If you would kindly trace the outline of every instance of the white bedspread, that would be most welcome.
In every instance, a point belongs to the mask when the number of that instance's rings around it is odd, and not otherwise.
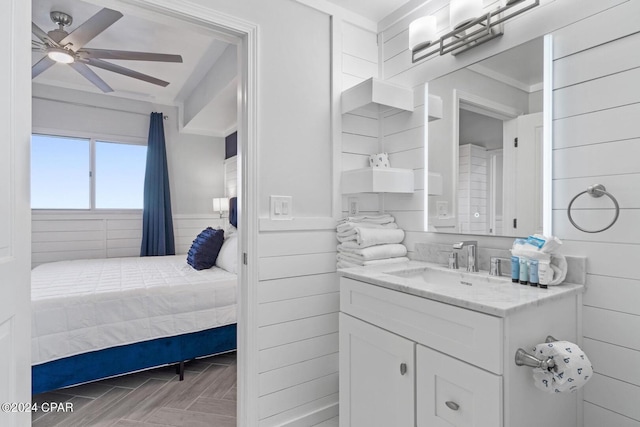
[[[184,255],[179,256],[118,258],[66,261],[40,265],[32,271],[32,363],[37,364],[90,351],[147,340],[203,330],[219,326],[236,323],[237,276],[219,268],[197,271],[189,266]]]

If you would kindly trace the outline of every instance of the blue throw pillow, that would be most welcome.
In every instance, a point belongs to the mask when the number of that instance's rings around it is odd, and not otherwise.
[[[221,229],[215,229],[208,227],[199,234],[193,242],[188,252],[187,259],[188,264],[197,270],[201,270],[210,268],[214,266],[219,252],[224,241],[224,231]]]

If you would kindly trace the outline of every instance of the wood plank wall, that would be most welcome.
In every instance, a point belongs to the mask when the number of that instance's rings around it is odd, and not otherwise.
[[[587,256],[587,290],[584,297],[583,326],[583,346],[595,368],[594,379],[584,389],[584,427],[615,426],[640,426],[640,304],[640,271],[636,268],[640,255],[640,161],[640,56],[634,53],[640,51],[640,5],[633,1],[605,11],[554,33],[554,184],[553,215],[554,233],[563,237],[567,252]],[[602,183],[618,199],[621,208],[620,217],[613,227],[602,233],[590,234],[581,232],[570,225],[565,209],[572,197],[595,183]],[[609,223],[614,215],[611,202],[605,197],[596,200],[585,195],[576,202],[572,210],[575,221],[586,229],[598,229]]]
[[[584,390],[584,427],[640,427],[640,305],[640,271],[636,268],[640,255],[640,161],[640,56],[636,54],[640,48],[640,1],[583,1],[547,2],[555,12],[538,22],[541,28],[552,28],[554,51],[554,127],[553,209],[554,233],[564,240],[564,253],[587,257],[587,289],[584,296],[583,319],[583,345],[594,366],[596,374]],[[594,234],[581,233],[569,224],[565,209],[573,196],[593,183],[602,183],[617,197],[621,208],[619,221],[609,230]],[[402,48],[405,44],[408,24],[415,16],[409,16],[390,29],[385,41],[383,76],[417,84],[416,76],[425,70],[423,66],[411,66],[407,51]],[[398,195],[385,197],[385,209],[395,214],[402,226],[408,230],[406,244],[410,249],[416,241],[448,243],[457,237],[421,232],[422,214],[416,207],[423,199],[417,192],[411,199]],[[603,227],[613,218],[612,204],[606,198],[592,199],[585,196],[575,203],[574,219],[586,228]],[[484,237],[478,239],[482,247],[506,247],[511,239]],[[448,10],[448,0],[429,2],[435,10]],[[418,147],[414,147],[414,156],[419,157]],[[395,36],[405,40],[394,41]]]
[[[264,231],[260,233],[259,246],[258,322],[259,372],[259,406],[260,426],[301,425],[312,425],[337,416],[338,412],[338,319],[339,303],[338,280],[336,273],[336,238],[334,229],[318,230],[282,231]]]
[[[345,21],[342,25],[342,87],[343,91],[371,77],[378,77],[378,49],[376,33],[363,29]],[[344,171],[368,167],[368,156],[380,152],[379,137],[379,121],[376,112],[360,112],[342,114],[342,170]],[[359,194],[358,198],[360,212],[377,212],[379,208],[379,200],[377,195],[371,195]],[[343,197],[342,209],[344,214],[348,213],[347,197]]]
[[[142,234],[142,213],[93,213],[89,214],[71,213],[50,213],[34,211],[32,215],[32,268],[43,263],[65,260],[139,256]],[[224,226],[227,219],[221,219],[215,214],[208,215],[174,215],[174,231],[177,254],[186,254],[193,240],[199,232],[208,226],[215,228]]]

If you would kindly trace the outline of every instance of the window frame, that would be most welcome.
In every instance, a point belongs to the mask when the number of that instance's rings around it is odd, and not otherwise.
[[[31,132],[31,136],[35,135],[62,138],[67,138],[84,139],[89,141],[89,202],[89,209],[61,208],[35,208],[31,207],[32,212],[35,211],[39,213],[137,213],[142,213],[143,208],[96,208],[96,142],[120,144],[129,145],[148,146],[148,141],[144,138],[118,135],[112,135],[91,133],[74,131],[63,131],[51,129],[39,128],[33,128]]]

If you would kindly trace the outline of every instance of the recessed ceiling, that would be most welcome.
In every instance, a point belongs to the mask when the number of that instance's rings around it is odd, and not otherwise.
[[[91,68],[115,91],[110,95],[145,100],[156,103],[173,104],[179,95],[184,96],[183,87],[195,84],[189,80],[197,66],[207,62],[211,63],[211,58],[203,58],[213,43],[221,44],[213,32],[164,16],[159,16],[146,12],[144,18],[140,16],[142,12],[124,4],[119,10],[124,16],[85,45],[89,48],[127,50],[181,55],[184,63],[173,63],[121,60],[108,60],[113,63],[170,82],[166,88],[98,68]],[[34,0],[32,11],[33,22],[46,32],[58,27],[49,17],[50,11],[60,11],[73,16],[73,22],[66,30],[71,32],[102,9],[101,6],[76,0]],[[100,93],[99,90],[72,68],[64,64],[56,64],[32,80],[38,83]],[[45,55],[40,52],[34,52],[32,60],[34,64]],[[201,77],[203,73],[194,73]]]
[[[377,23],[394,11],[409,1],[410,0],[329,0],[329,1],[355,13],[365,17]]]

